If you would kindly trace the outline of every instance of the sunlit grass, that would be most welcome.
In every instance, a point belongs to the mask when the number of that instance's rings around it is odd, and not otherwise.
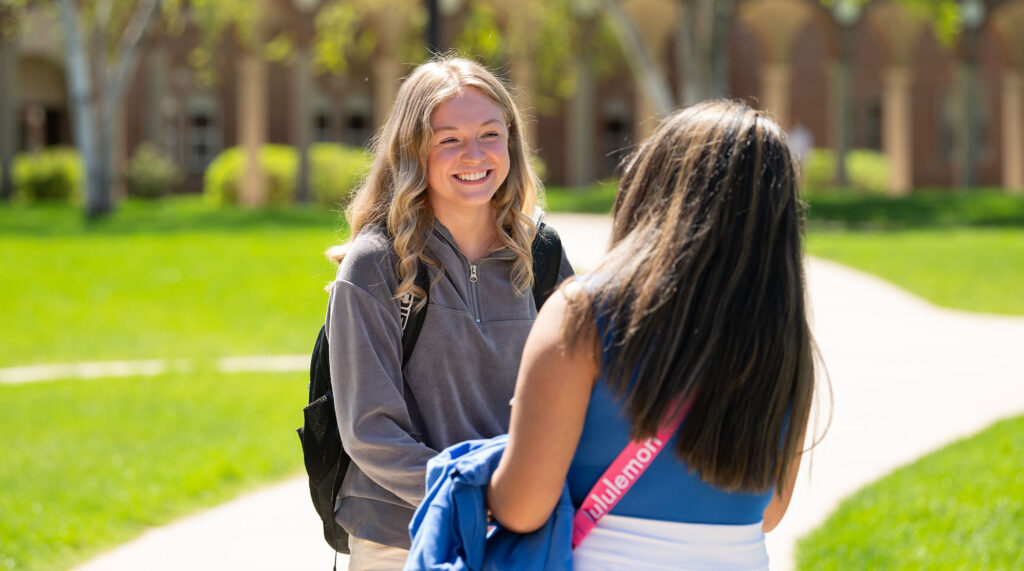
[[[881,277],[940,306],[979,312],[1024,315],[1024,228],[997,229],[957,227],[946,229],[930,229],[883,232],[812,232],[809,236],[809,251],[813,255],[837,261]]]
[[[114,218],[97,226],[85,226],[76,212],[66,208],[18,211],[0,208],[0,222],[9,226],[0,235],[0,312],[6,325],[0,329],[0,367],[51,362],[167,358],[205,359],[234,355],[307,353],[326,308],[325,284],[334,276],[334,267],[323,257],[324,248],[340,240],[339,221],[332,213],[305,211],[272,213],[209,209],[193,198],[163,205],[130,203]]]
[[[304,374],[223,374],[199,371],[155,377],[53,382],[0,386],[0,459],[0,569],[65,569],[105,548],[127,540],[149,526],[160,525],[195,509],[220,503],[246,489],[301,471],[300,446],[294,430],[301,422],[307,382]]]
[[[972,438],[961,441],[895,472],[862,490],[842,503],[823,525],[799,543],[797,553],[798,568],[811,570],[884,569],[1024,569],[1024,454],[1024,416],[997,424]]]

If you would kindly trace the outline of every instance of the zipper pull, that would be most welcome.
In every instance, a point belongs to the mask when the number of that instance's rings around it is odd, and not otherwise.
[[[470,282],[475,283],[477,282],[477,266],[475,265],[470,265]]]

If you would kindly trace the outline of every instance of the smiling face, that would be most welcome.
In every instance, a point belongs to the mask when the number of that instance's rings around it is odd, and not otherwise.
[[[429,118],[433,134],[427,159],[428,199],[435,215],[444,222],[447,217],[454,215],[469,216],[490,213],[490,200],[506,179],[510,168],[508,145],[509,132],[506,119],[499,105],[474,87],[466,87],[462,92],[437,106]]]

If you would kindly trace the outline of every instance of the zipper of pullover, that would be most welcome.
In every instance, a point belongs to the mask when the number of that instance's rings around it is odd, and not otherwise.
[[[478,297],[477,286],[478,277],[477,274],[477,265],[472,263],[469,267],[470,271],[469,279],[470,283],[470,294],[474,315],[475,322],[480,324],[481,320]]]

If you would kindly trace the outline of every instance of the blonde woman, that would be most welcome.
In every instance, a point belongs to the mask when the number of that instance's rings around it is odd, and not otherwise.
[[[534,217],[541,185],[530,168],[521,115],[504,85],[478,63],[449,57],[421,65],[402,83],[391,115],[376,138],[372,168],[347,211],[352,240],[328,252],[340,266],[331,290],[325,325],[330,345],[330,367],[340,436],[352,461],[340,490],[335,520],[350,534],[350,569],[401,569],[409,546],[408,523],[423,495],[426,463],[437,451],[462,440],[494,436],[508,431],[509,407],[523,346],[537,311],[530,291],[534,279],[530,247],[538,224]],[[429,274],[429,307],[414,351],[403,366],[401,300],[410,294],[421,307],[425,292],[414,282],[421,263]],[[559,273],[561,279],[573,272],[563,253]]]
[[[803,208],[798,196],[795,161],[780,127],[762,113],[731,101],[702,103],[670,116],[636,153],[625,170],[614,210],[612,248],[595,272],[560,289],[544,307],[526,344],[517,386],[508,444],[486,494],[491,512],[506,528],[523,533],[539,528],[551,515],[565,483],[577,509],[629,441],[651,438],[683,402],[692,402],[687,416],[643,474],[626,493],[610,491],[601,501],[617,502],[602,518],[596,509],[597,525],[572,554],[575,569],[767,569],[764,535],[781,520],[791,497],[801,456],[813,390],[812,340],[807,320],[802,255]],[[620,491],[628,478],[619,475],[614,481]]]

